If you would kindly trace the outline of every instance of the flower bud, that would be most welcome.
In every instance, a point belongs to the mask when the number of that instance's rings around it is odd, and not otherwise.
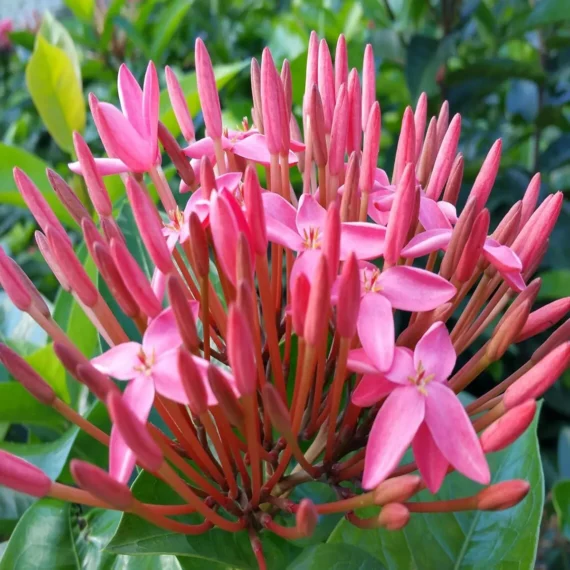
[[[477,216],[468,235],[460,258],[455,271],[455,276],[459,282],[464,283],[468,281],[472,276],[478,264],[485,241],[488,233],[490,221],[490,215],[488,209],[483,209]]]
[[[208,136],[214,139],[220,139],[222,135],[222,120],[220,102],[214,72],[209,54],[201,38],[197,38],[195,44],[195,55],[197,86],[205,124]]]
[[[427,120],[427,106],[428,102],[426,93],[422,92],[418,100],[414,114],[415,138],[415,156],[413,162],[418,162],[422,148],[422,144],[424,137]]]
[[[172,161],[174,166],[183,182],[189,186],[193,185],[196,177],[193,169],[184,153],[174,137],[162,122],[159,122],[158,127],[158,137],[165,151]]]
[[[324,38],[319,42],[318,59],[318,87],[322,98],[325,123],[325,129],[327,133],[331,132],[333,113],[335,106],[335,90],[333,66],[330,51],[327,42]]]
[[[341,224],[338,203],[332,202],[328,209],[324,229],[324,235],[322,249],[324,255],[327,261],[329,272],[329,282],[333,283],[337,276],[340,256]]]
[[[442,146],[445,135],[448,129],[449,123],[449,104],[446,99],[441,106],[437,121],[437,144],[439,149]]]
[[[282,149],[282,135],[281,130],[289,125],[281,125],[281,114],[279,106],[280,95],[278,91],[283,89],[282,83],[277,71],[269,48],[265,48],[262,53],[261,78],[262,114],[263,118],[263,122],[267,145],[269,152],[274,155],[278,154],[282,151],[286,151],[289,149]]]
[[[20,356],[14,351],[4,344],[0,342],[0,360],[5,367],[14,379],[21,383],[29,393],[40,402],[46,405],[51,406],[56,398],[55,392],[33,368]]]
[[[336,46],[334,65],[335,81],[335,92],[337,99],[341,86],[348,82],[348,59],[346,39],[343,33],[339,35]]]
[[[360,172],[359,188],[363,192],[371,192],[374,180],[374,175],[376,171],[381,135],[381,123],[380,106],[376,101],[371,108],[364,136],[364,142]]]
[[[537,335],[558,323],[570,310],[570,297],[566,297],[552,302],[539,309],[530,313],[525,325],[516,338],[515,343],[522,342],[527,339]]]
[[[61,176],[51,169],[47,167],[46,174],[51,186],[61,202],[73,218],[78,225],[80,225],[83,218],[89,218],[91,217],[83,204],[79,199],[75,193],[67,183]]]
[[[401,129],[396,152],[393,175],[392,180],[392,184],[397,184],[402,176],[405,168],[409,162],[415,165],[415,129],[413,112],[409,105],[405,110],[402,122]]]
[[[514,479],[516,480],[505,481],[492,485],[476,494],[477,506],[478,510],[491,511],[505,510],[516,505],[524,499],[530,490],[530,485],[527,481]]]
[[[328,329],[328,314],[330,299],[330,287],[328,265],[325,257],[321,254],[313,279],[308,301],[304,330],[304,338],[309,345],[315,347],[321,342]]]
[[[244,418],[243,411],[232,388],[229,384],[226,378],[216,366],[210,365],[208,368],[208,381],[215,397],[219,405],[230,422],[236,426],[243,426]]]
[[[256,389],[257,375],[253,340],[248,320],[239,307],[233,304],[229,308],[227,330],[227,348],[229,360],[239,391],[241,395],[246,395],[254,393]]]
[[[508,410],[505,414],[490,425],[480,436],[480,442],[484,453],[490,453],[502,450],[510,445],[524,433],[534,418],[536,410],[536,402],[533,398]]]
[[[361,123],[362,131],[365,132],[367,127],[371,110],[376,100],[376,73],[373,49],[371,44],[367,44],[364,51],[362,78],[362,108]]]
[[[492,189],[499,169],[502,147],[502,142],[499,138],[494,144],[487,155],[479,172],[472,188],[470,195],[475,197],[477,201],[477,210],[482,209],[485,205]]]
[[[534,364],[541,360],[555,348],[561,344],[570,340],[570,319],[568,319],[550,335],[548,339],[531,355],[531,360]]]
[[[7,256],[3,248],[0,246],[0,283],[13,304],[21,311],[28,311],[32,304],[32,298],[15,267],[16,265],[11,258]]]
[[[184,345],[190,351],[196,350],[200,344],[200,340],[198,334],[194,317],[185,292],[178,277],[174,275],[169,275],[166,280],[169,301],[175,318],[177,327]]]
[[[510,246],[514,240],[518,232],[520,225],[522,203],[519,201],[513,205],[501,221],[491,236],[494,239],[503,245]]]
[[[347,138],[348,126],[348,100],[345,86],[343,84],[338,93],[332,122],[328,161],[329,171],[332,176],[340,176],[344,171],[344,158]]]
[[[202,376],[191,354],[185,348],[180,348],[178,355],[178,369],[182,385],[189,401],[189,407],[193,414],[199,416],[208,411],[208,397],[206,389],[203,383]]]
[[[504,404],[508,410],[529,399],[536,399],[549,389],[554,383],[568,367],[570,364],[570,342],[564,342],[549,353],[532,368],[522,376],[513,384],[506,389],[503,399]]]
[[[129,407],[123,400],[121,394],[117,392],[111,392],[108,398],[108,407],[110,415],[115,427],[118,429],[126,444],[135,455],[140,465],[145,469],[151,472],[155,472],[159,470],[164,461],[162,453],[160,449],[151,436],[145,424],[139,420]]]
[[[13,455],[6,451],[0,449],[0,485],[5,486],[16,491],[39,498],[44,497],[49,494],[52,483],[48,476],[40,469],[34,465],[17,456]]]
[[[206,278],[209,274],[209,252],[206,234],[198,216],[195,212],[191,212],[189,219],[189,226],[192,264],[194,269],[199,278]]]
[[[106,402],[109,393],[118,391],[118,389],[111,379],[106,375],[98,370],[88,362],[83,363],[78,363],[75,370],[75,377],[83,384],[102,402]]]
[[[310,132],[313,156],[317,166],[322,167],[326,165],[328,156],[326,140],[326,128],[322,100],[317,85],[313,85],[309,98],[309,104]]]
[[[133,503],[133,496],[128,486],[114,479],[104,470],[96,466],[74,458],[70,463],[70,470],[74,480],[80,487],[96,497],[107,503],[112,507],[120,511],[126,511],[130,509]]]
[[[411,497],[419,490],[422,480],[420,476],[414,475],[403,475],[388,479],[381,483],[374,491],[374,504],[382,506],[392,503],[396,503],[406,501]]]
[[[244,195],[246,207],[246,217],[251,232],[254,249],[257,255],[266,255],[268,243],[267,237],[264,208],[263,206],[261,189],[256,170],[252,165],[246,168],[244,179]]]
[[[362,134],[363,130],[361,125],[362,121],[362,98],[360,80],[357,70],[354,67],[349,74],[347,96],[348,127],[347,131],[347,152],[350,156],[354,151],[360,151],[361,147]]]
[[[213,241],[220,267],[233,285],[235,285],[237,277],[236,271],[237,265],[237,244],[240,232],[236,218],[229,202],[228,195],[223,195],[213,191],[210,200],[210,224]]]
[[[399,530],[406,526],[410,518],[410,512],[403,504],[395,503],[389,503],[383,507],[378,517],[378,526],[385,528],[392,531]]]
[[[423,187],[426,187],[432,172],[436,156],[436,121],[435,116],[431,118],[422,148],[421,144],[422,142],[420,139],[420,154],[417,159],[417,166],[416,171],[418,180]]]
[[[351,339],[355,336],[361,296],[361,287],[360,276],[357,258],[353,252],[352,252],[343,266],[339,286],[339,303],[337,304],[336,315],[337,330],[341,337]]]
[[[532,300],[526,300],[520,303],[513,303],[495,328],[486,350],[486,355],[492,362],[500,359],[508,349],[513,342],[518,332],[523,328],[532,307]]]
[[[71,287],[54,256],[48,243],[46,236],[39,231],[36,231],[34,235],[39,250],[47,264],[56,278],[60,285],[65,291],[69,292],[71,291]]]
[[[540,173],[536,173],[531,180],[524,194],[522,201],[522,207],[520,225],[523,227],[530,218],[536,207],[541,189],[541,177]]]
[[[193,142],[195,138],[195,133],[192,120],[182,88],[173,70],[169,66],[165,66],[165,77],[169,96],[173,111],[184,138],[189,143]],[[160,123],[159,125],[159,138],[160,136]]]
[[[464,161],[463,156],[460,152],[455,158],[446,184],[443,200],[451,204],[455,205],[459,195],[463,178],[464,168]]]
[[[91,257],[94,258],[94,248],[96,244],[103,246],[107,246],[97,227],[93,221],[89,218],[84,218],[81,222],[81,227],[83,234],[85,243]]]
[[[267,383],[263,386],[262,395],[264,407],[268,414],[272,424],[279,434],[286,438],[292,435],[292,427],[290,414],[277,389],[271,383]]]
[[[305,274],[301,273],[292,285],[292,299],[291,304],[293,329],[298,336],[303,336],[305,325],[305,319],[307,312],[311,286],[309,281]]]
[[[300,501],[296,514],[296,527],[299,533],[303,537],[308,537],[312,536],[318,523],[318,512],[313,502],[309,498],[305,498]]]

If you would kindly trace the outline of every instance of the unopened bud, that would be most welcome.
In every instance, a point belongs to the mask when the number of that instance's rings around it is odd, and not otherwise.
[[[227,379],[216,366],[210,365],[208,368],[208,380],[213,393],[218,403],[228,419],[234,426],[243,426],[244,418],[243,411],[232,388]]]
[[[552,302],[537,310],[532,312],[527,320],[525,325],[516,338],[514,342],[518,343],[537,335],[558,323],[570,310],[570,297],[566,297]]]
[[[532,399],[510,409],[502,416],[488,427],[480,436],[480,442],[484,453],[490,453],[502,450],[507,447],[522,435],[531,423],[535,415],[536,409],[536,401]]]
[[[189,406],[193,414],[200,415],[206,412],[208,408],[208,397],[206,389],[203,382],[202,376],[191,354],[182,347],[178,354],[178,368],[182,385],[189,401]]]
[[[262,393],[264,407],[269,415],[272,424],[279,433],[286,438],[292,434],[292,425],[289,411],[276,388],[271,383],[266,383],[263,388]]]
[[[44,497],[49,494],[52,483],[48,476],[40,469],[34,465],[17,456],[13,455],[6,451],[0,449],[0,485],[5,486],[16,491],[39,498]]]
[[[343,266],[339,286],[339,300],[336,311],[337,317],[337,330],[341,337],[351,339],[355,336],[361,296],[361,290],[360,273],[357,259],[355,254],[351,253],[349,257]]]
[[[190,351],[196,350],[200,344],[200,340],[198,334],[194,317],[186,295],[178,277],[174,275],[170,275],[167,279],[167,286],[168,296],[176,322],[177,327],[184,345]]]
[[[476,494],[477,506],[478,510],[493,511],[504,510],[513,507],[522,501],[526,496],[530,490],[530,485],[526,480],[516,480],[505,481],[492,485]]]
[[[379,505],[387,505],[390,503],[397,503],[406,501],[417,492],[421,484],[421,477],[416,475],[403,475],[388,479],[381,483],[374,491],[374,504]]]
[[[328,265],[325,257],[322,254],[317,265],[309,296],[304,329],[304,337],[307,343],[314,347],[318,346],[328,329],[328,320],[326,317],[328,314],[330,299],[330,287],[328,269]]]
[[[78,225],[80,225],[83,218],[90,218],[90,215],[83,204],[72,189],[62,177],[50,168],[46,168],[46,174],[51,186],[57,195],[59,199]]]
[[[410,517],[410,512],[403,504],[395,503],[389,503],[383,507],[378,517],[378,525],[392,531],[399,530],[405,527],[409,521]]]
[[[303,537],[308,537],[312,536],[318,523],[318,512],[313,502],[309,498],[305,498],[300,501],[296,514],[296,527],[299,533]]]
[[[187,185],[192,186],[195,181],[195,173],[184,153],[174,137],[162,122],[158,122],[158,137],[165,151],[170,158],[180,177]]]

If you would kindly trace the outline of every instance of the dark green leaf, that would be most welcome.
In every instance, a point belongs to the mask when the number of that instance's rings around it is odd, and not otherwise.
[[[558,441],[558,471],[561,478],[570,479],[570,427],[565,427],[560,430]]]
[[[559,269],[546,272],[541,275],[542,281],[542,285],[538,297],[541,300],[561,298],[567,296],[570,290],[570,270]]]
[[[172,38],[182,24],[185,17],[189,9],[193,3],[193,0],[178,0],[173,2],[162,12],[160,17],[155,26],[154,38],[150,50],[153,60],[159,61]]]
[[[544,72],[537,63],[518,61],[510,59],[497,57],[489,59],[479,59],[469,64],[462,68],[450,71],[446,75],[446,82],[450,85],[460,84],[467,80],[480,79],[493,79],[496,81],[500,81],[517,78],[530,80],[540,82],[544,81]]]
[[[532,425],[517,441],[504,451],[488,456],[493,482],[521,478],[531,482],[530,494],[518,505],[505,511],[489,512],[471,511],[459,513],[412,514],[410,522],[402,531],[392,532],[381,529],[373,530],[359,530],[344,520],[340,522],[328,542],[354,545],[368,552],[384,564],[388,570],[400,570],[446,569],[477,570],[484,569],[531,568],[535,557],[544,497],[544,484],[536,434],[537,418]],[[448,476],[440,492],[434,497],[425,490],[418,495],[418,500],[427,501],[438,499],[444,500],[473,495],[481,487],[454,472]]]
[[[350,545],[342,544],[320,544],[306,551],[288,566],[286,570],[320,570],[324,569],[331,570],[384,570],[385,567],[375,558],[363,550]]]
[[[570,480],[566,480],[564,481],[560,481],[555,484],[552,491],[552,498],[554,507],[558,516],[560,526],[566,538],[570,538]]]
[[[529,28],[545,26],[546,25],[567,21],[570,10],[570,0],[541,0],[535,3],[535,7],[529,16],[527,21],[527,25]]]
[[[541,153],[539,160],[539,166],[542,171],[549,171],[567,165],[570,160],[570,134],[563,134],[548,146],[548,148]]]

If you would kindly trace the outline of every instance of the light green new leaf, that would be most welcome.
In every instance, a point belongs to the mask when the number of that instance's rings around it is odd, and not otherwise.
[[[92,19],[94,14],[95,4],[95,0],[64,0],[64,2],[77,18],[87,23],[90,23]]]
[[[183,91],[186,95],[186,100],[189,107],[190,113],[193,117],[200,109],[200,103],[198,95],[196,77],[196,73],[192,73],[178,77]],[[239,73],[243,69],[249,64],[246,62],[237,62],[237,63],[215,66],[214,70],[217,88],[221,89]],[[174,134],[178,134],[180,130],[170,103],[167,90],[162,90],[160,97],[160,119],[169,130]]]
[[[44,161],[32,154],[20,148],[0,143],[0,204],[8,204],[20,207],[27,208],[25,203],[15,184],[13,177],[13,167],[19,167],[32,179],[48,202],[59,220],[68,225],[76,226],[73,219],[59,200],[49,184],[45,172],[47,165]]]
[[[58,47],[51,45],[40,35],[37,39],[34,51],[26,67],[26,82],[33,101],[46,127],[60,148],[70,153],[73,153],[72,131],[83,131],[86,119],[85,105],[81,84],[74,69],[74,65],[67,53]]]

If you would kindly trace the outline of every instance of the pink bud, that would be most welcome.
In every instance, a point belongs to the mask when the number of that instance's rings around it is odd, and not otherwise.
[[[332,123],[328,163],[330,175],[339,176],[344,172],[344,158],[347,139],[348,123],[348,115],[347,111],[348,103],[346,90],[346,86],[342,85],[337,95],[336,105],[334,111],[334,115]]]
[[[32,304],[32,299],[30,294],[15,266],[15,262],[5,254],[4,248],[0,247],[0,283],[13,304],[21,311],[28,311]]]
[[[374,491],[374,503],[381,506],[391,503],[396,503],[408,500],[411,497],[419,490],[422,481],[420,476],[414,475],[403,475],[388,479],[381,483]]]
[[[443,200],[455,205],[457,201],[461,187],[464,171],[464,163],[463,156],[460,152],[456,157],[452,165],[445,189]]]
[[[433,169],[426,192],[426,196],[435,200],[438,200],[449,177],[454,161],[457,150],[461,128],[461,117],[457,113],[453,118],[439,148]]]
[[[427,106],[428,102],[426,93],[423,91],[418,100],[414,114],[415,136],[415,160],[414,162],[419,160],[423,140],[427,121]]]
[[[494,422],[481,434],[480,439],[481,446],[485,454],[499,451],[509,446],[524,433],[533,420],[536,410],[536,401],[531,399],[518,405],[507,411],[504,415]]]
[[[40,231],[36,231],[34,235],[41,254],[63,289],[68,292],[71,292],[71,287],[54,256],[49,245],[46,237]]]
[[[29,177],[20,169],[16,167],[12,170],[15,182],[21,195],[32,214],[44,232],[50,227],[60,233],[67,239],[67,235],[45,198]]]
[[[236,290],[236,299],[235,303],[247,320],[250,331],[254,331],[254,315],[258,310],[257,303],[257,299],[255,299],[248,281],[240,277]]]
[[[532,312],[527,320],[525,325],[516,338],[515,342],[518,343],[532,337],[557,324],[570,310],[570,297],[566,297],[552,302],[537,310]]]
[[[317,86],[313,85],[310,95],[309,104],[310,132],[313,156],[317,166],[321,167],[326,165],[328,156],[326,140],[326,128],[322,100]]]
[[[238,224],[231,207],[226,197],[213,191],[210,200],[210,224],[212,232],[212,237],[220,265],[222,269],[232,284],[236,284],[237,250],[237,243],[239,235],[239,231]]]
[[[185,348],[180,348],[178,355],[178,369],[182,385],[189,401],[189,407],[193,414],[199,416],[208,411],[208,396],[202,380],[201,374],[191,354]]]
[[[136,261],[129,252],[125,244],[120,241],[113,239],[111,242],[111,254],[116,267],[125,285],[141,309],[148,317],[153,318],[161,312],[162,308],[159,301],[156,296],[151,287],[146,276]]]
[[[532,299],[527,299],[517,303],[518,298],[509,308],[494,330],[491,338],[487,346],[486,353],[487,357],[492,361],[499,360],[513,343],[517,333],[523,328],[532,307]],[[523,293],[526,293],[531,287],[527,287]]]
[[[300,501],[296,516],[296,527],[299,533],[303,537],[308,537],[312,536],[318,523],[318,512],[313,502],[309,498],[304,498]]]
[[[222,135],[222,123],[221,110],[214,72],[211,60],[203,41],[197,37],[195,44],[195,57],[197,84],[207,135],[214,139],[220,139]]]
[[[200,165],[200,176],[201,192],[204,199],[209,199],[212,191],[217,190],[216,178],[213,166],[208,156],[202,158]]]
[[[109,394],[113,392],[118,392],[118,389],[109,377],[98,370],[88,362],[76,365],[76,378],[83,384],[102,402],[106,402]]]
[[[100,111],[99,102],[97,98],[93,93],[89,93],[88,100],[92,116],[104,148],[110,158],[117,158],[116,154],[114,154],[113,149],[112,135],[105,120]]]
[[[360,172],[360,177],[359,186],[362,192],[369,192],[372,190],[377,164],[380,143],[381,131],[381,119],[379,102],[375,102],[371,108],[364,136],[364,142]]]
[[[348,110],[347,154],[351,155],[355,151],[360,151],[362,138],[362,98],[360,80],[357,70],[354,67],[349,74],[347,95],[348,97]]]
[[[133,298],[130,292],[123,281],[120,274],[115,265],[109,248],[106,244],[96,243],[93,248],[92,255],[98,270],[108,287],[113,297],[123,312],[131,318],[136,317],[139,313],[139,307]]]
[[[113,239],[115,239],[126,244],[126,240],[123,234],[114,218],[104,218],[100,220],[101,229],[109,245]]]
[[[410,518],[410,512],[403,504],[395,503],[390,503],[383,506],[383,507],[378,518],[378,525],[392,531],[399,530],[406,526]]]
[[[163,463],[163,456],[160,449],[151,436],[145,424],[139,420],[128,405],[123,400],[119,392],[112,392],[108,398],[108,407],[110,415],[115,427],[118,429],[126,444],[136,456],[137,460],[143,468],[151,472],[155,472],[159,470]]]
[[[195,212],[191,212],[189,220],[189,229],[193,268],[200,278],[206,278],[209,274],[209,253],[207,237],[201,222],[198,216]]]
[[[530,485],[527,481],[520,480],[505,481],[492,485],[476,494],[477,504],[478,510],[491,511],[504,510],[512,507],[516,505],[524,499],[530,490]]]
[[[236,426],[242,426],[244,420],[243,411],[232,388],[229,384],[227,379],[215,365],[208,366],[208,381],[219,405],[230,422]]]
[[[550,352],[563,343],[570,341],[570,319],[568,319],[550,335],[548,339],[532,354],[531,359],[532,363],[537,363],[550,353]]]
[[[432,172],[436,156],[437,149],[436,142],[436,120],[433,116],[430,122],[422,146],[422,142],[420,139],[420,154],[417,160],[417,178],[422,187],[426,187]]]
[[[4,344],[0,342],[0,360],[7,370],[17,381],[21,383],[24,387],[32,396],[45,405],[51,406],[56,398],[55,392],[31,366],[21,357],[14,351]]]
[[[116,509],[122,511],[126,511],[130,509],[133,503],[133,496],[128,486],[115,480],[104,470],[96,466],[74,458],[70,463],[70,470],[72,475],[78,486],[87,491],[92,495],[100,499]]]
[[[166,274],[173,270],[173,264],[171,255],[162,232],[162,225],[156,208],[148,196],[134,179],[130,177],[126,181],[127,194],[133,209],[134,216],[140,235],[153,262],[160,271]]]
[[[196,177],[193,169],[184,153],[174,137],[161,121],[158,125],[158,137],[165,151],[172,161],[182,181],[189,186],[192,186],[195,182]]]
[[[323,104],[326,132],[330,133],[332,123],[333,113],[335,105],[335,90],[333,66],[330,51],[327,43],[325,39],[320,40],[318,54],[318,85]]]
[[[91,257],[94,257],[94,247],[97,243],[106,247],[106,243],[94,222],[89,218],[84,218],[81,223],[81,227],[83,232],[84,239]]]
[[[319,259],[313,279],[308,301],[304,330],[304,338],[309,345],[315,347],[319,345],[327,331],[328,318],[325,317],[328,315],[330,299],[330,286],[328,266],[325,256],[321,255]]]
[[[536,173],[532,178],[526,190],[522,200],[522,208],[520,226],[524,226],[532,214],[536,207],[541,187],[541,178],[540,173]]]
[[[477,208],[482,209],[485,205],[491,192],[493,186],[499,169],[502,147],[502,142],[499,138],[494,144],[487,155],[471,190],[471,195],[475,197],[477,201]]]
[[[228,316],[227,333],[227,347],[229,360],[240,394],[245,395],[255,393],[257,378],[253,339],[247,318],[234,303],[230,308]]]
[[[341,337],[351,339],[355,336],[361,296],[361,286],[358,262],[355,254],[353,251],[343,265],[339,285],[339,301],[337,305],[337,330]]]
[[[337,276],[340,257],[341,226],[339,208],[337,202],[332,202],[328,209],[324,229],[324,235],[322,249],[324,255],[327,261],[327,265],[329,270],[329,282],[333,283]]]
[[[285,106],[285,120],[286,120],[285,124],[288,124],[292,111],[292,82],[291,69],[289,61],[286,58],[283,62],[281,72],[281,79],[283,87],[284,100]],[[285,149],[289,149],[289,146],[286,146]],[[285,131],[288,129],[284,129]]]
[[[318,60],[319,40],[315,31],[312,31],[310,35],[307,57],[305,92],[305,101],[304,105],[307,105],[309,95],[314,85],[318,84]],[[304,113],[307,113],[306,108]]]
[[[490,214],[487,209],[483,209],[477,216],[469,233],[455,272],[456,278],[462,283],[467,282],[472,276],[479,261],[484,244],[488,234],[490,219]]]
[[[335,91],[337,99],[342,84],[346,84],[348,81],[348,59],[346,39],[343,33],[338,38],[336,46],[334,66],[335,78]]]
[[[376,101],[376,69],[373,50],[371,44],[367,44],[364,52],[362,78],[362,111],[361,122],[362,132],[366,131],[372,107]]]
[[[415,181],[415,174],[412,162],[407,164],[398,183],[393,204],[390,211],[385,241],[385,245],[384,258],[386,263],[390,265],[395,265],[400,257],[400,253],[406,242],[408,233],[411,226],[416,224],[417,220],[413,218],[417,192]]]
[[[289,63],[286,59],[284,62],[281,77],[275,70],[275,75],[277,76],[279,85],[277,91],[280,120],[281,148],[281,153],[286,156],[291,145],[291,141],[289,125],[292,108],[292,87]]]
[[[261,86],[263,122],[267,145],[270,154],[279,154],[282,150],[282,136],[281,129],[287,127],[281,124],[281,114],[279,106],[279,100],[280,96],[279,91],[283,89],[281,80],[276,70],[274,62],[269,48],[265,48],[262,55],[261,74]]]
[[[415,164],[415,129],[413,111],[408,105],[404,113],[401,130],[396,153],[392,183],[397,184],[400,179],[407,164],[410,163]]]
[[[260,133],[264,133],[262,117],[261,81],[261,69],[258,61],[256,58],[252,58],[250,71],[251,79],[252,95],[254,107],[255,115],[253,118],[255,125]]]
[[[75,254],[71,245],[68,240],[63,237],[60,232],[48,227],[46,233],[47,240],[51,251],[58,265],[72,289],[77,295],[83,304],[89,307],[93,307],[97,302],[99,298],[98,291]]]
[[[184,289],[178,277],[170,274],[167,278],[167,285],[168,297],[176,322],[177,327],[185,347],[189,350],[195,350],[199,347],[200,342],[193,314]]]
[[[448,129],[449,123],[449,105],[447,100],[443,102],[443,103],[440,109],[437,122],[437,141],[438,149],[442,144],[442,142]]]
[[[549,353],[532,368],[521,377],[505,391],[503,402],[508,410],[529,399],[535,399],[543,394],[547,389],[551,387],[554,383],[568,367],[570,364],[570,342],[564,342]]]
[[[254,167],[250,165],[246,168],[243,187],[246,210],[246,217],[251,232],[254,249],[257,255],[266,255],[268,243],[266,229],[265,214],[263,205],[261,189],[256,171]]]
[[[81,224],[81,220],[86,217],[91,218],[85,207],[68,184],[61,176],[51,169],[47,168],[46,173],[51,186],[57,195],[60,201],[65,207],[70,214],[79,225]]]
[[[195,137],[195,133],[193,123],[182,88],[173,70],[167,65],[165,71],[166,84],[172,108],[184,138],[189,143],[194,141]]]
[[[22,459],[3,450],[0,450],[0,485],[5,486],[16,491],[39,498],[44,497],[49,494],[51,488],[52,482],[43,471],[34,465]]]
[[[268,382],[263,386],[262,393],[264,407],[268,414],[272,424],[278,433],[286,437],[292,434],[292,427],[290,414],[288,409],[275,386]]]
[[[97,213],[102,217],[107,217],[112,215],[112,204],[110,199],[102,177],[99,172],[92,154],[87,144],[83,138],[78,132],[73,132],[73,139],[75,151],[81,166],[81,169],[90,198]]]
[[[301,273],[294,283],[292,290],[292,299],[291,303],[292,307],[292,322],[295,333],[299,336],[303,335],[305,326],[305,322],[311,286],[309,281],[305,274]]]

